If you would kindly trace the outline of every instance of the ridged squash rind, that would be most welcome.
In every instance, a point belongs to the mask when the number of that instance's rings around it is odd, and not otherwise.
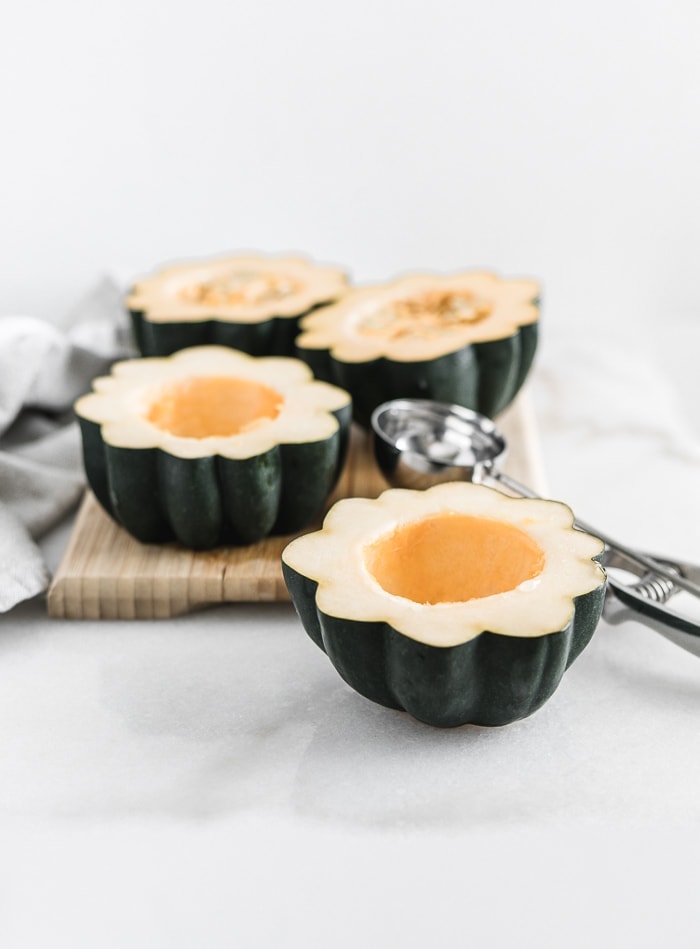
[[[404,710],[420,721],[442,728],[470,724],[500,727],[531,715],[553,695],[564,673],[589,642],[600,618],[605,594],[605,574],[599,564],[603,544],[573,528],[569,511],[557,526],[557,530],[571,533],[580,563],[576,570],[579,593],[563,595],[567,603],[563,615],[559,603],[554,612],[558,616],[569,614],[563,625],[545,623],[537,635],[537,621],[530,616],[524,628],[501,628],[497,633],[488,629],[452,634],[448,627],[431,636],[431,615],[439,625],[441,607],[418,606],[404,601],[407,614],[413,614],[408,633],[401,629],[401,598],[385,594],[386,608],[376,588],[371,606],[355,608],[363,596],[362,583],[357,584],[355,571],[347,581],[349,588],[338,610],[329,605],[329,596],[319,595],[319,583],[327,588],[334,555],[329,551],[321,569],[305,567],[306,553],[327,528],[291,543],[282,555],[283,575],[295,607],[308,636],[325,652],[343,679],[362,696],[387,707]],[[492,490],[475,485],[442,485],[427,492],[386,492],[384,496],[403,494],[407,521],[416,516],[409,495],[444,495],[449,508],[449,493]],[[358,556],[356,541],[345,538],[345,556],[348,561]],[[525,521],[535,509],[531,503],[501,496],[509,504],[527,503]],[[415,617],[419,612],[427,625],[424,637],[416,626]],[[528,596],[524,591],[519,610],[528,611]],[[556,502],[534,502],[554,506],[566,512],[568,508]],[[455,617],[469,608],[455,604]],[[332,514],[342,501],[330,511],[330,531],[334,530]],[[362,514],[356,507],[353,520]],[[367,613],[360,620],[352,614]],[[542,609],[536,602],[531,609]]]
[[[192,549],[208,549],[223,543],[252,544],[271,534],[290,534],[307,527],[319,514],[341,472],[347,450],[352,404],[346,392],[313,380],[310,371],[297,360],[278,357],[258,359],[220,347],[197,347],[160,359],[137,359],[115,364],[112,376],[95,380],[95,392],[78,399],[76,410],[82,436],[83,458],[88,483],[103,509],[140,542],[159,543],[175,540]],[[153,390],[161,370],[168,382],[194,375],[226,373],[274,384],[282,393],[300,400],[299,422],[292,418],[285,438],[285,421],[262,426],[254,435],[196,439],[170,437],[138,417],[135,422],[127,417],[139,402],[138,393]],[[281,377],[287,372],[292,378],[286,381]]]
[[[318,310],[300,321],[300,333],[296,340],[296,354],[310,365],[317,377],[345,388],[352,394],[356,421],[367,427],[373,410],[380,404],[393,398],[421,398],[462,405],[493,418],[514,400],[530,370],[537,347],[540,287],[532,280],[500,278],[490,273],[470,272],[451,276],[425,275],[408,276],[390,283],[352,290],[336,303]],[[425,339],[372,340],[362,336],[357,328],[363,316],[375,308],[399,301],[419,298],[423,293],[472,292],[493,308],[488,317],[460,329]]]
[[[141,353],[147,356],[166,356],[184,348],[205,345],[222,345],[257,356],[272,355],[293,356],[299,320],[320,306],[339,300],[348,289],[348,277],[342,269],[316,264],[304,258],[263,255],[238,254],[166,267],[138,281],[132,288],[126,300],[135,340]],[[237,269],[263,274],[286,274],[298,281],[298,290],[285,297],[235,305],[181,299],[181,290]]]

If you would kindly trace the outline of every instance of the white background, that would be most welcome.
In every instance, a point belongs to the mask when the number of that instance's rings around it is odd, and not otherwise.
[[[592,319],[651,330],[671,313],[699,310],[700,284],[696,278],[700,228],[700,55],[700,7],[691,0],[595,0],[574,4],[554,0],[473,2],[357,0],[351,3],[218,0],[123,0],[119,3],[25,1],[7,7],[0,32],[2,171],[0,175],[0,309],[50,315],[67,308],[95,273],[113,266],[129,276],[165,260],[245,247],[273,250],[296,249],[348,265],[360,280],[382,278],[407,269],[487,266],[509,274],[532,274],[544,280],[547,320],[565,322],[583,333]]]
[[[685,448],[697,419],[700,288],[700,6],[694,2],[352,2],[61,2],[8,4],[0,28],[0,313],[25,312],[58,319],[103,272],[127,279],[164,261],[240,248],[299,251],[348,266],[360,281],[418,268],[484,267],[539,277],[544,285],[543,341],[535,387],[548,474],[556,494],[630,542],[698,559],[697,455]],[[321,653],[305,642],[287,606],[222,610],[170,624],[50,624],[32,603],[2,620],[0,643],[0,940],[7,949],[320,946],[695,946],[700,813],[700,665],[641,627],[603,628],[543,712],[509,729],[435,732],[364,702],[344,688]]]

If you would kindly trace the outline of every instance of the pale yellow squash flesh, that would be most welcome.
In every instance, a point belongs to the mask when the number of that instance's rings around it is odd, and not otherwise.
[[[296,317],[321,304],[340,299],[349,289],[348,277],[342,269],[318,264],[304,258],[255,254],[251,255],[236,255],[169,266],[139,280],[134,286],[127,299],[129,309],[142,312],[149,322],[195,322],[215,319],[225,321],[255,323],[274,317]]]
[[[326,516],[322,529],[293,540],[283,552],[283,561],[293,570],[318,584],[315,597],[318,610],[327,615],[357,622],[384,622],[411,639],[438,647],[454,646],[472,640],[484,631],[525,639],[564,630],[573,618],[576,599],[603,585],[605,576],[595,559],[604,548],[600,540],[574,528],[572,511],[561,503],[548,500],[513,498],[483,485],[458,482],[440,485],[426,490],[390,489],[375,499],[352,498],[338,501]]]
[[[282,444],[296,444],[327,439],[340,427],[333,413],[348,405],[351,399],[345,391],[314,379],[310,369],[301,361],[285,357],[252,357],[223,346],[205,346],[186,349],[167,357],[139,358],[114,364],[111,375],[93,380],[94,391],[76,402],[76,412],[84,418],[100,425],[104,442],[118,448],[157,448],[182,459],[217,455],[234,460],[254,457]]]

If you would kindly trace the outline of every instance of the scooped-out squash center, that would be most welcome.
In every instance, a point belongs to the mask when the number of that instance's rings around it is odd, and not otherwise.
[[[432,516],[402,526],[364,548],[364,562],[369,573],[386,592],[423,604],[463,602],[507,592],[538,576],[544,568],[545,555],[542,549],[529,535],[510,524],[491,519],[449,512]]]
[[[248,305],[265,303],[286,297],[299,290],[298,282],[292,278],[283,274],[237,269],[182,287],[178,294],[184,301],[212,305]]]
[[[478,298],[468,291],[455,291],[435,290],[413,297],[391,301],[365,315],[358,325],[361,334],[389,339],[412,337],[422,338],[431,337],[450,330],[479,322],[488,317],[492,309],[489,303]]]
[[[274,419],[280,412],[284,400],[280,393],[269,387],[252,380],[233,377],[193,377],[164,386],[151,403],[146,417],[151,423],[175,436],[190,438],[227,437],[242,433],[268,420]]]

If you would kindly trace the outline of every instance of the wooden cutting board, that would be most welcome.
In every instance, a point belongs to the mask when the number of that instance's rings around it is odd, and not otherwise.
[[[224,547],[209,551],[190,551],[177,544],[145,545],[134,540],[105,514],[90,491],[83,500],[67,547],[48,593],[49,616],[75,619],[154,618],[170,617],[222,602],[285,601],[289,599],[282,576],[279,556],[291,537],[273,537],[247,547]],[[504,471],[536,491],[546,495],[534,417],[526,393],[522,393],[511,408],[497,420],[510,445]],[[370,437],[358,428],[353,429],[347,467],[329,504],[345,496],[375,497],[387,487],[373,460]]]

